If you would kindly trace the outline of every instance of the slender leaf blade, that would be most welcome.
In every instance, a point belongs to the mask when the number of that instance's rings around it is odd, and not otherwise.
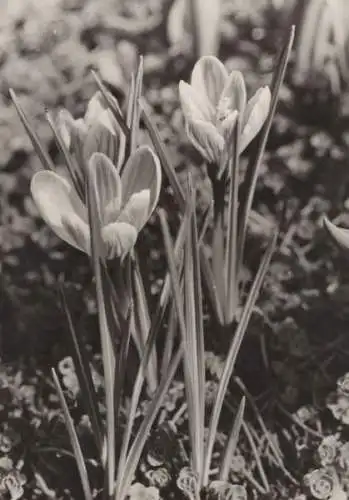
[[[224,366],[210,420],[209,429],[205,460],[204,477],[204,486],[208,484],[209,473],[213,449],[220,415],[230,378],[234,369],[237,356],[249,322],[256,301],[270,262],[276,243],[277,233],[275,233],[264,255],[244,307],[241,318],[233,337]]]
[[[34,149],[40,160],[42,164],[45,169],[54,171],[55,167],[50,157],[47,152],[44,148],[32,125],[30,123],[13,89],[9,89],[9,93],[21,121],[33,145]]]
[[[53,379],[57,392],[64,415],[66,425],[72,446],[77,465],[84,494],[85,500],[93,500],[93,497],[90,485],[87,471],[82,451],[80,445],[78,437],[76,433],[72,417],[71,416],[58,378],[55,370],[52,368],[52,373]]]

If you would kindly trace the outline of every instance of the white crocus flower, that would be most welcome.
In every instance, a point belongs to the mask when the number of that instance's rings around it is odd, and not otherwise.
[[[83,118],[74,119],[68,110],[61,109],[57,117],[57,128],[67,148],[76,158],[81,168],[94,152],[101,152],[111,159],[114,164],[117,164],[119,151],[120,137],[120,128],[112,112],[106,103],[101,92],[98,90],[89,101],[86,112]]]
[[[247,102],[246,88],[243,76],[240,71],[233,71],[229,74],[221,61],[213,56],[203,56],[195,65],[191,77],[190,85],[182,80],[179,84],[179,91],[181,106],[185,117],[188,137],[194,146],[208,162],[219,166],[224,160],[223,154],[226,150],[226,144],[230,137],[239,114],[241,124],[240,153],[244,150],[260,130],[265,121],[269,111],[271,96],[269,86],[261,87]]]
[[[97,152],[92,154],[87,163],[87,173],[95,191],[98,212],[101,220],[101,236],[104,247],[103,257],[109,259],[117,256],[121,258],[131,250],[135,243],[139,232],[146,223],[157,205],[161,183],[161,171],[159,159],[148,146],[142,146],[133,153],[127,162],[120,176],[112,162],[105,154]],[[42,217],[56,234],[60,238],[81,251],[91,254],[91,242],[87,208],[78,195],[72,183],[54,172],[45,170],[36,173],[31,182],[31,193]]]

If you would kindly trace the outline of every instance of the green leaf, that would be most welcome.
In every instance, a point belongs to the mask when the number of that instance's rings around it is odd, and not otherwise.
[[[229,189],[228,187],[229,198],[227,214],[228,214],[227,229],[227,239],[225,249],[225,261],[224,265],[226,280],[226,293],[225,316],[225,320],[227,324],[231,324],[234,320],[239,299],[238,295],[239,291],[239,274],[237,258],[238,230],[238,200],[239,178],[239,150],[240,120],[238,116],[232,135],[231,145],[228,163],[229,177]]]
[[[159,132],[148,111],[146,103],[141,98],[140,105],[141,113],[147,130],[153,143],[156,152],[159,158],[171,185],[172,189],[173,189],[175,198],[183,214],[186,208],[185,203],[185,197],[177,175],[171,162],[169,153],[166,150],[165,146],[162,142]]]
[[[122,399],[125,379],[128,366],[128,356],[130,339],[131,335],[132,321],[132,306],[129,310],[129,316],[127,320],[128,327],[126,332],[122,335],[120,349],[116,355],[115,372],[114,397],[115,417],[115,433],[117,434],[121,432],[120,418],[122,407]]]
[[[162,377],[158,388],[149,405],[147,413],[140,426],[129,453],[124,469],[124,474],[122,478],[122,483],[121,494],[116,493],[115,500],[124,500],[127,494],[140,459],[153,424],[158,413],[164,398],[168,390],[177,370],[183,355],[183,348],[181,345],[177,350],[170,365],[168,372]]]
[[[199,290],[198,288],[199,283],[194,282],[200,278],[200,270],[198,276],[198,269],[197,265],[199,258],[197,244],[197,234],[196,219],[193,224],[195,210],[193,210],[190,226],[186,240],[184,259],[184,300],[185,322],[185,345],[184,358],[187,358],[187,364],[189,368],[190,375],[190,379],[185,381],[187,395],[193,394],[192,409],[192,414],[190,410],[191,405],[188,400],[188,410],[189,427],[191,424],[194,430],[193,434],[195,441],[192,445],[192,459],[194,472],[198,474],[200,484],[201,474],[202,476],[203,457],[204,435],[205,397],[205,374],[202,317],[202,306],[201,285]],[[195,208],[195,199],[193,189],[190,182],[189,187],[190,204]],[[187,388],[189,382],[192,386],[188,392]],[[196,266],[194,272],[194,257]]]
[[[42,164],[45,169],[54,171],[55,167],[52,161],[47,152],[42,145],[40,140],[37,135],[33,127],[26,116],[13,89],[9,89],[9,93],[12,100],[22,123],[33,145],[34,149],[40,160]]]
[[[66,425],[69,435],[78,469],[83,490],[84,494],[85,500],[93,500],[93,498],[90,485],[86,467],[82,451],[79,442],[78,437],[75,430],[73,420],[71,416],[58,378],[56,373],[54,369],[52,369],[52,373],[53,379],[58,395],[63,412]]]
[[[105,265],[101,256],[104,254],[103,249],[103,244],[101,236],[101,222],[96,199],[97,195],[97,187],[95,181],[94,172],[89,163],[87,171],[87,195],[89,224],[91,233],[91,249],[93,270],[96,282],[96,287],[99,327],[101,340],[102,356],[104,373],[106,402],[107,442],[107,462],[106,466],[107,480],[107,492],[109,499],[112,495],[114,490],[115,472],[115,424],[114,391],[115,359],[109,326],[111,320],[107,318],[106,302],[104,292],[106,288],[106,284],[103,278],[103,271],[102,266]]]
[[[140,105],[142,115],[146,128],[153,143],[156,152],[160,159],[162,165],[168,178],[176,200],[183,215],[186,209],[186,205],[184,193],[173,165],[170,160],[170,156],[164,144],[162,143],[161,138],[156,126],[151,117],[144,100],[142,98]],[[223,312],[218,296],[217,286],[215,282],[209,260],[206,255],[204,247],[202,245],[200,252],[200,261],[207,291],[214,313],[217,317],[218,321],[222,324]]]
[[[72,353],[81,391],[81,394],[84,404],[86,410],[90,420],[93,434],[99,453],[103,464],[103,449],[104,443],[103,428],[98,408],[98,401],[91,373],[86,349],[80,338],[76,333],[71,314],[66,299],[63,286],[61,285],[58,290],[61,302],[66,318],[73,347]]]
[[[223,315],[223,322],[225,322],[224,313],[225,313],[226,293],[226,282],[224,264],[224,256],[225,230],[224,226],[225,206],[225,176],[223,179],[214,181],[212,185],[213,189],[214,205],[214,219],[212,231],[213,231],[212,248],[212,272],[217,296]]]
[[[210,419],[205,461],[203,485],[205,486],[208,484],[209,472],[211,463],[213,448],[216,436],[218,425],[220,415],[230,378],[233,372],[238,353],[243,339],[246,332],[251,315],[270,262],[276,243],[277,233],[275,233],[265,253],[243,309],[242,315],[233,337],[231,343],[225,362],[223,372],[219,384],[215,401]]]
[[[200,250],[200,257],[201,267],[204,279],[204,283],[206,286],[206,290],[211,304],[214,312],[220,325],[224,324],[222,304],[219,297],[220,297],[218,292],[217,287],[209,260],[207,256],[207,250],[203,245]]]
[[[165,341],[165,345],[163,351],[161,369],[161,375],[167,372],[172,356],[174,345],[175,338],[177,331],[177,324],[176,309],[173,303],[171,303],[170,306],[169,316],[166,334]]]
[[[134,264],[132,270],[132,274],[134,309],[135,330],[140,334],[139,342],[142,347],[142,352],[151,327],[150,314],[142,277],[140,271],[137,257],[135,257]],[[154,346],[149,363],[147,374],[147,379],[150,393],[155,392],[158,383],[157,378],[157,354]]]
[[[201,476],[203,449],[203,422],[200,420],[205,417],[201,412],[202,409],[200,396],[201,382],[198,377],[198,360],[196,335],[195,326],[195,311],[190,310],[193,303],[193,292],[190,287],[193,279],[192,268],[192,255],[186,245],[184,271],[184,306],[183,308],[182,289],[180,282],[180,277],[177,271],[177,266],[170,234],[164,210],[160,209],[159,212],[161,227],[163,234],[166,254],[171,278],[172,290],[184,351],[184,375],[188,412],[189,436],[191,445],[193,465],[194,472]],[[191,231],[187,236],[187,243],[191,238]]]
[[[252,435],[247,424],[244,421],[242,424],[242,428],[249,443],[256,463],[256,468],[258,469],[264,488],[266,493],[270,493],[270,485],[262,463],[260,453],[255,443]]]
[[[135,89],[133,94],[132,105],[132,111],[130,127],[130,155],[136,149],[139,130],[140,114],[140,101],[142,93],[143,83],[143,58],[141,55],[140,59],[135,80]]]
[[[241,187],[241,197],[239,213],[239,219],[238,228],[239,226],[237,265],[238,273],[241,268],[246,237],[248,221],[254,196],[259,170],[262,160],[275,111],[278,100],[279,93],[284,77],[292,46],[294,38],[295,28],[293,25],[289,32],[286,40],[281,50],[273,77],[271,87],[271,95],[272,93],[270,108],[268,116],[255,144],[255,146],[252,150],[243,184]]]
[[[236,451],[237,446],[241,428],[243,422],[245,407],[246,398],[243,396],[240,403],[237,414],[236,414],[231,431],[224,449],[223,457],[220,469],[219,479],[222,481],[228,481],[229,477],[229,473],[232,459]]]

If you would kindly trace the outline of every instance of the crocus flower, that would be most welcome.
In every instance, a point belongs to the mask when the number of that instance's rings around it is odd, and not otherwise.
[[[120,138],[120,128],[112,112],[106,103],[103,96],[98,90],[89,101],[86,112],[83,118],[74,119],[68,110],[64,109],[60,110],[57,117],[57,128],[67,148],[76,158],[80,166],[89,159],[94,152],[103,152],[116,164],[118,159]]]
[[[238,71],[233,71],[229,74],[221,61],[213,56],[203,56],[195,65],[191,77],[190,85],[182,80],[179,84],[179,92],[182,109],[186,120],[187,135],[194,146],[208,162],[218,165],[225,159],[221,156],[225,150],[226,144],[231,137],[231,133],[239,115],[241,124],[240,147],[241,154],[260,130],[269,112],[271,96],[268,86],[258,89],[251,99],[247,101],[245,82],[242,73]]]
[[[116,168],[108,157],[102,153],[97,152],[93,154],[87,163],[87,172],[94,188],[97,207],[101,222],[101,237],[103,244],[103,257],[109,259],[117,256],[121,258],[133,248],[139,232],[148,220],[158,201],[161,182],[161,171],[159,159],[148,146],[142,146],[133,153],[127,162],[120,176]],[[55,233],[59,237],[74,247],[91,255],[90,230],[88,220],[88,211],[71,182],[54,172],[45,170],[35,174],[31,182],[31,193],[42,217]]]
[[[324,227],[333,240],[337,243],[338,246],[345,250],[349,250],[349,229],[343,228],[339,228],[325,217],[324,216],[323,223]]]

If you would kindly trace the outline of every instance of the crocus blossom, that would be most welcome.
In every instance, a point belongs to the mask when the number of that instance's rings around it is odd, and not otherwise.
[[[68,110],[64,109],[60,110],[57,117],[57,128],[67,148],[76,158],[80,166],[83,166],[89,159],[94,152],[102,152],[111,159],[113,163],[117,164],[119,151],[120,135],[120,128],[112,112],[106,103],[103,96],[98,90],[89,101],[86,112],[83,118],[74,119]]]
[[[324,227],[333,240],[337,243],[337,245],[346,250],[349,250],[349,229],[344,228],[340,228],[330,221],[325,217],[324,216],[323,223]]]
[[[107,156],[99,152],[93,153],[87,164],[87,174],[93,186],[97,207],[101,222],[101,236],[103,244],[103,257],[109,259],[116,257],[122,257],[131,250],[135,243],[139,232],[148,220],[158,201],[161,182],[161,171],[159,159],[148,146],[142,146],[133,153],[127,162],[120,176],[116,168]],[[91,242],[88,218],[88,210],[76,191],[72,183],[56,173],[51,171],[41,171],[35,174],[31,182],[31,193],[42,217],[55,233],[59,237],[74,247],[91,255]]]
[[[219,165],[224,161],[223,153],[226,149],[226,144],[230,139],[239,114],[241,123],[240,148],[240,153],[244,150],[260,130],[269,112],[271,97],[269,86],[261,87],[247,102],[246,88],[243,76],[240,71],[232,71],[229,75],[222,62],[213,56],[203,56],[195,65],[191,77],[190,85],[182,80],[179,84],[179,93],[182,108],[186,122],[187,135],[194,146],[208,162]]]

